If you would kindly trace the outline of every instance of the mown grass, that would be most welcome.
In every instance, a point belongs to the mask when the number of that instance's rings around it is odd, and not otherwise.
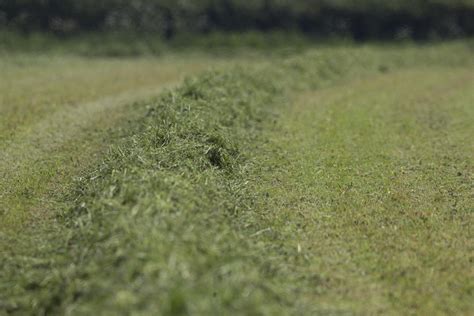
[[[416,296],[425,285],[435,290],[437,279],[429,274],[446,266],[433,260],[431,266],[423,261],[395,256],[406,247],[399,237],[420,229],[420,234],[427,234],[431,228],[403,223],[408,218],[403,212],[391,215],[391,203],[399,203],[395,210],[405,210],[404,197],[385,200],[383,185],[395,193],[406,180],[390,178],[405,156],[386,157],[400,146],[410,146],[411,136],[418,145],[441,136],[442,130],[424,136],[407,113],[397,117],[397,93],[419,93],[415,85],[386,94],[380,92],[411,78],[419,83],[436,75],[438,79],[458,66],[472,67],[472,51],[462,43],[426,47],[386,48],[373,47],[325,49],[274,62],[272,66],[255,66],[201,75],[159,98],[141,104],[148,114],[130,124],[123,139],[113,146],[100,165],[77,181],[75,188],[60,200],[71,208],[59,213],[56,221],[28,231],[16,241],[16,236],[4,236],[11,243],[1,260],[0,304],[7,313],[64,314],[259,314],[416,313],[422,311],[443,312],[433,296]],[[461,282],[462,290],[450,291],[450,286],[442,288],[451,307],[444,310],[468,314],[470,284]],[[470,235],[459,236],[441,216],[437,232],[451,236],[457,256],[465,249]],[[462,124],[447,133],[456,139],[468,134],[466,119],[473,114],[464,110],[451,115]],[[363,112],[343,92],[352,85],[329,86],[374,76],[375,80],[355,85],[354,90],[362,91],[356,100]],[[439,182],[433,182],[440,170],[448,172],[442,164],[433,170],[427,163],[427,177],[409,184],[417,189],[422,183],[435,188]],[[433,67],[440,67],[436,72],[418,72],[383,82],[384,76],[411,67]],[[431,258],[450,255],[425,244],[429,238],[412,239],[413,254],[423,244]],[[296,120],[289,105],[297,93],[307,93],[295,104],[302,104],[301,121]],[[467,279],[466,254],[457,268],[445,275]],[[432,101],[407,97],[406,110],[421,101],[428,110]],[[401,259],[421,274],[394,269]],[[415,211],[445,204],[435,203],[409,205]],[[432,153],[421,151],[435,162],[449,146]],[[462,213],[471,207],[465,191],[455,191],[463,197]],[[319,110],[319,101],[325,102],[324,93],[337,100]],[[468,94],[458,100],[463,108],[469,109]],[[381,225],[402,230],[387,235]],[[409,123],[408,138],[398,131]],[[353,172],[367,173],[367,178],[354,178]],[[443,103],[442,114],[450,110],[450,103]],[[472,176],[472,167],[464,166],[462,171]],[[381,137],[395,128],[393,136],[387,139]],[[465,155],[460,155],[460,166],[467,162]],[[472,78],[465,72],[459,72],[467,81]],[[418,112],[421,118],[430,117],[428,113]],[[373,283],[382,276],[386,281]],[[421,97],[430,96],[422,89]],[[417,152],[412,152],[412,159],[417,159]],[[377,155],[378,148],[387,152]],[[385,223],[392,218],[397,224]],[[469,149],[461,144],[460,151]]]
[[[269,143],[258,150],[255,177],[251,182],[254,192],[259,192],[259,205],[252,220],[264,234],[259,239],[270,245],[266,252],[276,262],[275,273],[297,284],[296,305],[317,306],[350,314],[413,314],[468,315],[473,311],[471,273],[472,223],[473,143],[470,136],[474,131],[471,122],[474,116],[472,105],[474,79],[471,68],[439,67],[430,66],[379,75],[322,90],[303,93],[284,111],[285,115],[268,133]],[[287,253],[293,253],[296,259],[288,264]]]
[[[96,58],[92,59],[60,55],[38,55],[21,54],[5,56],[0,62],[0,69],[4,75],[0,80],[0,175],[3,180],[0,184],[0,211],[2,215],[1,228],[19,230],[31,216],[31,209],[43,209],[37,205],[39,200],[48,200],[43,194],[65,186],[62,180],[66,179],[82,169],[90,161],[96,164],[98,152],[103,152],[109,141],[100,138],[106,133],[112,133],[114,128],[141,115],[144,110],[135,108],[133,102],[159,95],[163,90],[180,82],[185,76],[213,67],[229,66],[246,58],[211,58],[205,55],[187,54],[157,58],[117,59]],[[40,213],[46,216],[49,212],[41,210]],[[257,59],[247,62],[254,63]]]
[[[165,56],[179,52],[199,52],[217,56],[240,56],[245,53],[255,53],[277,55],[286,55],[308,49],[316,44],[314,38],[296,32],[278,31],[264,33],[255,31],[237,32],[232,33],[214,32],[206,35],[186,34],[181,34],[169,40],[165,40],[157,34],[145,34],[138,32],[103,32],[87,33],[63,37],[41,32],[26,34],[9,31],[0,31],[0,54],[30,53],[56,55],[71,55],[91,58],[106,57],[121,58],[143,56]],[[337,40],[325,39],[324,43],[336,42]],[[337,42],[347,42],[344,40],[338,40]]]
[[[0,70],[3,74],[0,81],[0,141],[4,141],[20,131],[29,127],[51,113],[60,110],[77,107],[84,103],[93,102],[106,97],[123,95],[127,93],[139,94],[155,92],[164,86],[169,86],[183,80],[185,76],[213,67],[217,67],[232,63],[232,59],[213,58],[203,55],[197,55],[175,56],[169,55],[158,58],[145,57],[141,58],[99,58],[89,59],[61,54],[28,54],[24,52],[17,54],[7,53],[0,60]]]

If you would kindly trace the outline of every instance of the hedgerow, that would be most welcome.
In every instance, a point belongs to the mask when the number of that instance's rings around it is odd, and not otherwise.
[[[100,1],[52,0],[45,1],[33,0],[12,1],[4,0],[0,2],[0,26],[27,31],[50,31],[60,34],[72,34],[85,31],[109,30],[144,33],[150,33],[169,39],[179,34],[194,33],[206,33],[214,31],[241,31],[258,30],[265,31],[281,29],[301,31],[322,37],[344,36],[359,39],[427,38],[472,35],[474,31],[473,17],[474,11],[474,4],[472,0],[410,0],[383,1],[365,0],[354,1],[342,0],[256,0],[252,1],[238,0],[202,0],[198,1],[138,0],[133,1],[115,0]]]

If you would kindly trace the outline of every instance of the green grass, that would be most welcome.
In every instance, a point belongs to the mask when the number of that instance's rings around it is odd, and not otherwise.
[[[279,263],[274,273],[298,284],[297,305],[319,305],[332,310],[358,314],[468,314],[472,312],[472,226],[473,142],[470,137],[474,132],[471,123],[474,117],[472,104],[474,79],[472,68],[441,68],[432,67],[397,71],[392,74],[379,75],[320,91],[303,93],[284,113],[278,125],[267,134],[270,141],[259,154],[254,189],[259,195],[258,220],[252,219],[269,236],[260,238],[268,245],[280,244],[266,253]],[[281,263],[288,262],[286,253],[293,253],[295,258],[290,268]]]
[[[227,33],[219,32],[213,32],[206,35],[186,34],[180,34],[169,40],[164,40],[159,34],[149,34],[141,32],[101,32],[87,33],[63,37],[41,32],[26,34],[10,31],[0,31],[0,54],[31,53],[37,54],[39,53],[51,55],[68,55],[92,58],[107,57],[120,58],[144,56],[167,56],[178,52],[198,52],[216,56],[239,56],[243,54],[256,53],[268,55],[286,55],[307,49],[315,45],[315,39],[301,33],[285,31],[261,32],[251,31]],[[324,44],[337,41],[325,39]],[[347,42],[339,39],[337,42]]]
[[[135,107],[134,103],[160,94],[163,90],[179,83],[186,76],[209,68],[235,64],[238,59],[227,58],[223,59],[199,55],[166,56],[161,58],[115,59],[100,58],[92,59],[60,55],[36,55],[21,54],[5,56],[0,62],[0,69],[4,75],[0,80],[0,174],[3,180],[0,184],[2,195],[0,202],[0,213],[2,217],[0,224],[1,229],[19,228],[29,219],[32,208],[37,208],[38,200],[42,199],[45,192],[60,188],[65,180],[81,170],[88,162],[97,163],[97,154],[103,152],[110,140],[107,136],[116,127],[143,114],[146,110]]]
[[[6,313],[21,314],[269,314],[466,314],[473,313],[471,272],[473,153],[473,75],[472,49],[461,42],[434,46],[321,48],[295,57],[270,59],[266,62],[201,74],[160,97],[137,103],[129,110],[136,115],[122,130],[110,135],[99,133],[104,142],[113,143],[108,152],[82,166],[81,176],[68,189],[44,198],[61,206],[49,209],[50,217],[42,222],[32,217],[32,226],[16,232],[1,232],[0,306]],[[55,185],[70,181],[70,174]],[[28,176],[20,176],[18,181],[26,181]]]

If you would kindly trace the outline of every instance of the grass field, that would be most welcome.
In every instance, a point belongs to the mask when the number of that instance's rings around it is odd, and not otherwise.
[[[41,199],[46,190],[54,190],[59,187],[47,187],[48,182],[54,186],[58,183],[64,184],[56,178],[60,177],[65,180],[85,167],[88,161],[97,162],[96,154],[111,140],[114,126],[118,126],[143,114],[145,110],[133,108],[135,102],[148,99],[177,84],[187,76],[211,67],[217,67],[225,63],[232,64],[232,60],[222,60],[199,56],[173,57],[158,59],[145,58],[137,59],[87,59],[69,56],[54,55],[50,56],[20,55],[10,55],[0,61],[3,75],[0,84],[1,93],[0,98],[0,146],[2,153],[0,164],[0,173],[4,180],[0,185],[1,194],[0,209],[3,214],[0,225],[4,230],[20,225],[29,218],[28,209],[36,208],[37,200]]]
[[[119,59],[21,55],[1,59],[0,100],[0,314],[145,315],[228,314],[283,315],[472,314],[474,289],[472,216],[474,208],[474,63],[472,44],[461,42],[417,46],[321,47],[289,57],[246,55],[229,58],[199,55]],[[184,76],[192,76],[177,86]]]

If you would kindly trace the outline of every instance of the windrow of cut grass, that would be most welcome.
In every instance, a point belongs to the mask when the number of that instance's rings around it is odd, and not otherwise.
[[[182,86],[166,93],[161,97],[141,104],[148,114],[134,122],[122,141],[111,147],[106,159],[94,170],[78,179],[75,189],[62,198],[71,208],[61,213],[48,230],[26,232],[21,244],[11,240],[11,248],[0,258],[0,307],[10,313],[59,314],[131,314],[269,314],[323,312],[317,304],[297,303],[299,281],[279,272],[283,266],[290,272],[292,263],[302,259],[297,248],[289,252],[283,248],[285,261],[281,262],[281,256],[269,257],[268,249],[278,247],[278,234],[271,239],[271,244],[258,236],[275,233],[263,227],[266,219],[253,212],[261,197],[248,184],[249,179],[258,179],[258,173],[272,171],[259,169],[253,153],[266,141],[261,132],[262,127],[277,119],[275,112],[295,91],[326,86],[341,80],[418,65],[472,65],[471,49],[463,43],[424,47],[388,48],[372,47],[323,49],[283,60],[277,60],[271,65],[236,68],[231,71],[207,73],[186,81]]]
[[[48,216],[55,212],[45,205],[55,205],[53,195],[67,190],[68,185],[66,179],[86,168],[87,162],[97,164],[99,153],[103,153],[114,139],[115,129],[126,129],[126,121],[143,115],[144,108],[134,108],[135,102],[157,96],[167,87],[175,86],[187,76],[198,73],[210,67],[227,67],[242,61],[230,58],[213,58],[201,55],[171,56],[159,58],[115,59],[98,58],[93,60],[62,55],[19,55],[0,57],[0,71],[3,75],[0,79],[0,179],[0,231],[18,232],[34,218]],[[259,59],[251,59],[252,63]],[[0,253],[2,247],[0,239]]]

